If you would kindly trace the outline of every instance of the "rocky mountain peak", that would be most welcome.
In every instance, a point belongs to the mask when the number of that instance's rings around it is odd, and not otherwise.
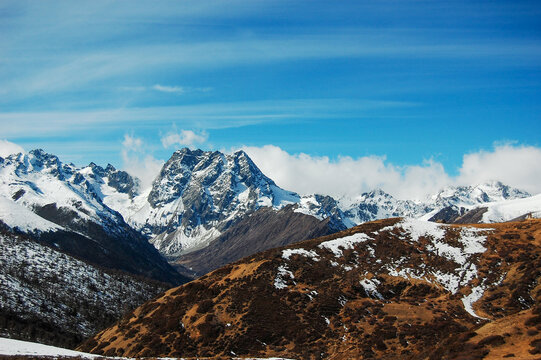
[[[162,250],[167,247],[166,255],[187,248],[178,244],[192,242],[193,237],[206,240],[196,242],[207,243],[245,215],[264,206],[279,208],[288,203],[298,202],[299,198],[297,194],[280,189],[272,180],[265,176],[244,151],[238,151],[232,154],[226,154],[216,151],[193,150],[186,148],[176,151],[166,163],[153,183],[146,200],[149,205],[148,215],[144,220],[143,231],[161,236],[153,240],[156,247]]]
[[[112,164],[108,163],[105,169],[105,171],[110,172],[108,173],[113,172],[117,171],[117,170]]]
[[[499,181],[489,181],[487,182],[471,186],[449,186],[444,188],[429,198],[429,202],[436,207],[444,207],[456,205],[476,205],[491,202],[516,199],[532,196],[529,193],[503,184]]]
[[[367,201],[375,199],[392,199],[393,197],[389,194],[381,189],[378,188],[364,193],[361,195],[360,199],[364,201]]]
[[[61,180],[63,180],[73,174],[73,166],[62,163],[57,156],[47,153],[41,149],[35,149],[26,154],[21,153],[8,156],[5,160],[4,164],[8,165],[10,164],[16,167],[15,172],[18,174],[26,174],[34,172],[40,172],[47,173]]]
[[[91,162],[88,166],[92,171],[95,174],[101,177],[107,176],[106,175],[106,171],[102,167],[98,165],[93,162]]]

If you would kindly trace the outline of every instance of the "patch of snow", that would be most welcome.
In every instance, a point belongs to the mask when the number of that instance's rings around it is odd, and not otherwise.
[[[357,233],[352,235],[337,239],[323,242],[317,246],[320,248],[325,248],[329,250],[333,253],[335,257],[339,257],[343,255],[342,250],[352,249],[355,244],[361,243],[372,239],[367,235],[363,233]]]
[[[420,237],[430,237],[434,239],[440,238],[444,237],[446,225],[437,224],[437,223],[406,218],[402,221],[396,224],[395,227],[397,226],[403,228],[406,232],[410,234],[412,241],[418,241]]]
[[[481,229],[470,227],[461,227],[457,241],[462,246],[455,246],[451,245],[445,241],[446,232],[452,228],[448,225],[443,225],[425,221],[410,219],[403,219],[402,221],[392,226],[384,228],[380,231],[392,231],[396,229],[401,232],[400,238],[406,239],[408,234],[413,242],[418,242],[421,237],[426,238],[429,242],[426,246],[426,250],[457,264],[457,268],[451,272],[444,272],[438,269],[434,270],[416,270],[405,268],[398,270],[400,266],[406,259],[402,258],[391,266],[387,266],[388,273],[392,276],[399,276],[405,278],[411,278],[422,279],[429,282],[430,277],[434,279],[447,290],[454,294],[462,287],[466,285],[477,276],[477,268],[472,259],[472,255],[484,253],[486,249],[483,245],[486,240],[486,233],[494,230],[492,229]]]
[[[87,359],[94,359],[101,358],[102,356],[79,352],[62,348],[35,343],[4,338],[0,338],[0,354],[4,355],[37,356],[63,356],[76,357],[78,356]]]
[[[291,280],[295,279],[294,278],[294,274],[290,271],[289,271],[285,265],[280,265],[277,270],[278,270],[274,283],[275,288],[279,289],[283,289],[288,287],[287,283],[286,282],[286,278],[288,278]]]
[[[363,287],[365,291],[370,297],[375,298],[382,300],[384,299],[382,295],[378,292],[377,287],[380,283],[378,279],[372,278],[374,279],[364,279],[360,281],[360,283]]]
[[[282,258],[289,260],[292,255],[297,255],[304,256],[310,258],[314,261],[319,261],[319,256],[315,251],[311,250],[307,250],[300,248],[298,249],[287,249],[282,251]]]
[[[477,286],[473,288],[472,288],[470,294],[462,298],[462,301],[464,305],[465,310],[471,315],[474,317],[485,320],[489,320],[489,319],[478,316],[473,309],[472,305],[477,301],[483,297],[484,291],[485,290],[483,286]]]

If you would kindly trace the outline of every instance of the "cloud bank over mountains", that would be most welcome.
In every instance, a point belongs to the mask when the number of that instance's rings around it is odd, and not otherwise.
[[[14,143],[10,142],[9,141],[0,139],[0,157],[4,157],[9,155],[11,154],[24,152],[24,149],[20,146]]]
[[[498,180],[504,183],[527,191],[534,194],[541,192],[541,147],[505,144],[496,146],[490,151],[483,150],[466,154],[456,176],[451,176],[441,163],[433,160],[427,160],[421,165],[397,166],[388,161],[385,156],[341,157],[335,160],[325,157],[317,157],[304,154],[290,154],[279,147],[272,145],[266,145],[262,147],[242,147],[266,175],[273,179],[279,186],[302,194],[319,193],[330,195],[334,197],[349,196],[357,196],[362,193],[376,188],[380,188],[399,198],[406,199],[421,199],[448,185],[471,185],[493,180]]]
[[[384,156],[374,155],[354,158],[345,156],[334,159],[309,155],[304,153],[292,154],[275,145],[253,146],[246,146],[239,148],[246,152],[263,172],[281,187],[302,194],[311,194],[316,193],[330,195],[337,198],[358,196],[364,192],[379,188],[401,199],[422,199],[448,185],[473,185],[494,180],[536,194],[541,193],[541,147],[505,143],[496,145],[490,150],[481,150],[464,154],[461,166],[453,176],[441,163],[432,159],[426,160],[421,164],[402,166],[395,165]],[[142,139],[133,135],[125,134],[121,150],[122,168],[140,179],[143,187],[150,185],[167,159],[156,159]],[[209,134],[182,129],[165,135],[160,139],[164,148],[187,147],[205,147]],[[22,147],[6,140],[0,140],[0,156],[6,156],[12,153],[25,152]],[[230,152],[240,149],[235,147]]]

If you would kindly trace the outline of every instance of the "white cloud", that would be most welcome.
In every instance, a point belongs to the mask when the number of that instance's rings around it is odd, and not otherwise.
[[[202,144],[206,142],[208,138],[208,134],[204,131],[197,133],[191,130],[181,130],[179,133],[175,132],[171,132],[161,138],[162,145],[166,148],[175,145],[191,147],[197,144]]]
[[[349,196],[357,196],[367,191],[380,188],[400,198],[420,198],[434,191],[438,190],[442,183],[446,184],[449,180],[441,164],[430,161],[421,166],[412,166],[401,168],[387,162],[385,157],[375,156],[360,157],[355,159],[350,157],[341,157],[336,160],[332,160],[327,157],[315,157],[305,154],[290,154],[278,147],[271,145],[260,147],[247,147],[243,148],[266,175],[273,179],[279,186],[303,194],[317,193],[330,195],[334,197]]]
[[[122,143],[124,149],[128,151],[140,151],[142,146],[142,140],[133,136],[126,134],[124,136],[124,140]]]
[[[481,151],[464,155],[463,162],[458,179],[458,183],[467,184],[478,183],[493,180],[498,180],[506,184],[520,188],[535,194],[541,192],[541,148],[532,146],[514,146],[510,144],[496,145],[492,151],[481,150]]]
[[[179,86],[167,86],[156,84],[151,88],[157,91],[169,93],[183,94],[186,92],[186,88]]]
[[[448,174],[441,163],[431,160],[426,161],[421,165],[397,166],[387,161],[385,157],[371,156],[355,158],[343,157],[333,160],[326,157],[316,157],[305,154],[290,154],[276,146],[268,145],[261,147],[247,147],[243,148],[266,175],[273,179],[279,186],[303,194],[317,193],[330,195],[334,197],[349,196],[357,196],[364,192],[379,188],[399,198],[406,199],[422,199],[445,186],[464,184],[473,185],[492,180],[499,180],[506,184],[535,194],[541,192],[541,148],[505,145],[496,147],[491,151],[482,151],[465,155],[458,176],[454,177]]]
[[[10,142],[6,140],[1,140],[0,138],[0,157],[5,157],[11,154],[24,153],[24,149],[20,146],[14,143]]]
[[[124,170],[140,179],[142,188],[146,188],[151,185],[153,181],[159,173],[165,161],[154,158],[152,155],[145,152],[142,139],[126,134],[122,143],[122,148],[121,152],[123,163],[123,168]]]

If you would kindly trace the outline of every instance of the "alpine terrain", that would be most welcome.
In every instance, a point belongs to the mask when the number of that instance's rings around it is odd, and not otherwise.
[[[2,160],[0,170],[1,192],[5,213],[0,216],[27,232],[39,232],[40,239],[103,266],[117,268],[169,282],[183,281],[148,244],[149,241],[181,273],[188,277],[196,277],[225,264],[256,252],[339,231],[369,221],[393,217],[407,217],[449,223],[471,223],[507,221],[541,211],[541,202],[539,198],[496,181],[474,186],[448,187],[422,201],[403,200],[377,189],[353,198],[335,199],[326,195],[301,195],[282,189],[261,172],[244,151],[229,154],[184,148],[175,152],[165,164],[150,187],[142,188],[138,179],[109,165],[103,168],[93,163],[83,168],[62,164],[56,156],[35,149],[28,154],[12,155]],[[14,211],[25,211],[21,206],[39,216],[33,223],[19,223],[8,215]]]
[[[121,215],[104,204],[102,190],[112,189],[129,194],[136,185],[128,174],[109,166],[105,169],[93,164],[83,169],[62,162],[56,157],[37,149],[26,154],[16,154],[0,159],[0,335],[16,338],[72,347],[92,334],[122,317],[125,313],[157,295],[172,285],[178,285],[188,280],[173,269],[145,237],[125,223]]]
[[[244,151],[238,151],[230,155],[221,153],[184,148],[175,152],[165,164],[149,189],[130,186],[128,191],[120,191],[116,188],[102,184],[101,191],[104,204],[119,212],[132,227],[142,233],[180,272],[190,276],[198,276],[227,263],[259,251],[346,229],[368,221],[392,217],[430,218],[434,221],[454,222],[455,217],[442,217],[440,214],[455,210],[465,212],[507,201],[530,198],[530,194],[507,186],[497,181],[475,186],[448,187],[423,201],[401,200],[378,189],[362,194],[355,198],[335,199],[329,196],[316,194],[301,195],[280,188],[258,168]],[[490,212],[473,222],[507,221],[535,210],[541,211],[541,204],[537,198],[525,205],[514,207],[516,211]],[[322,228],[314,233],[295,230],[298,221],[320,221],[313,229]],[[305,220],[301,215],[292,220],[290,212],[307,215],[314,220]],[[280,234],[269,236],[270,222],[274,229],[283,229]],[[246,218],[261,209],[270,209],[251,219]],[[139,180],[127,177],[129,184],[138,184]],[[263,215],[266,221],[258,221]],[[273,238],[270,243],[265,238]]]
[[[125,272],[108,270],[75,258],[53,247],[40,243],[22,234],[14,234],[4,225],[0,225],[0,335],[20,339],[38,341],[42,343],[73,347],[88,337],[119,319],[127,312],[169,288],[166,284],[135,276]]]
[[[186,279],[179,275],[148,242],[145,237],[130,227],[119,213],[103,203],[104,191],[112,191],[129,195],[135,185],[132,178],[126,173],[115,170],[111,165],[106,170],[93,164],[81,169],[71,164],[64,164],[56,156],[34,149],[27,154],[16,154],[0,159],[0,220],[15,232],[23,232],[39,241],[103,267],[121,270],[175,284],[183,283]]]
[[[446,225],[411,219],[387,219],[363,224],[335,234],[256,254],[225,266],[183,286],[169,290],[160,297],[144,304],[115,325],[101,332],[78,348],[83,351],[114,356],[214,357],[218,358],[279,356],[301,359],[465,359],[538,358],[541,353],[541,220],[475,225]]]

